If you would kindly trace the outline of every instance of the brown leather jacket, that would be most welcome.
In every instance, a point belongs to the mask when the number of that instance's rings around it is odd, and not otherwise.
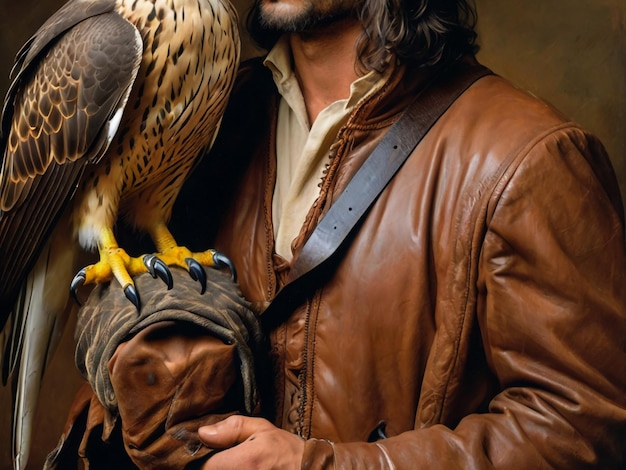
[[[269,331],[272,391],[265,404],[277,425],[307,438],[303,468],[624,468],[626,432],[626,268],[623,209],[615,176],[601,142],[547,105],[495,75],[481,79],[465,92],[433,127],[371,209],[336,269],[292,312]],[[274,135],[277,95],[268,72],[256,60],[242,66],[239,81],[212,158],[205,159],[187,189],[202,210],[195,214],[187,196],[181,202],[195,219],[196,234],[207,247],[202,217],[212,193],[233,200],[217,234],[216,246],[234,260],[243,292],[261,314],[284,283],[291,266],[273,252],[271,201],[275,174]],[[427,74],[399,67],[388,85],[356,111],[331,148],[327,175],[319,197],[293,247],[295,257],[318,220],[411,99],[422,87]],[[384,428],[387,438],[373,442],[377,430]],[[216,173],[218,162],[236,171]],[[214,226],[214,211],[208,224]]]

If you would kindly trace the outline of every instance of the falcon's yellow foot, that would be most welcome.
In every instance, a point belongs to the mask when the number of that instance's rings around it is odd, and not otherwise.
[[[202,265],[209,267],[214,267],[219,269],[226,268],[230,270],[233,281],[236,281],[236,272],[233,263],[224,255],[212,249],[202,252],[192,252],[187,248],[178,244],[165,224],[161,222],[156,222],[149,230],[150,235],[158,251],[156,255],[162,261],[169,266],[177,266],[187,270],[193,279],[200,282],[202,294],[206,289],[206,276],[205,271]]]
[[[140,305],[139,297],[131,276],[150,271],[154,277],[159,277],[171,288],[173,283],[171,275],[166,265],[159,260],[155,260],[150,267],[144,261],[145,257],[139,258],[131,257],[122,249],[118,247],[100,249],[100,261],[82,269],[76,274],[71,283],[70,290],[72,296],[78,304],[82,304],[77,293],[78,286],[92,284],[99,284],[111,281],[114,277],[122,287],[127,298],[139,309]]]
[[[143,260],[148,267],[148,271],[155,275],[151,266],[156,258],[168,266],[177,266],[187,270],[192,278],[201,284],[201,293],[204,293],[206,289],[206,275],[203,266],[218,268],[228,268],[231,274],[233,281],[236,281],[236,272],[233,263],[224,255],[212,249],[202,252],[192,252],[187,248],[183,246],[174,246],[154,255],[147,255]]]

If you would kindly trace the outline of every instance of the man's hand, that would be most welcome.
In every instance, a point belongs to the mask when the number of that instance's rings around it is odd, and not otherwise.
[[[203,466],[201,470],[224,469],[300,469],[304,447],[304,441],[297,436],[274,426],[268,421],[264,419],[234,415],[213,425],[200,427],[198,433],[201,440],[209,447],[216,449],[225,449],[211,456]]]

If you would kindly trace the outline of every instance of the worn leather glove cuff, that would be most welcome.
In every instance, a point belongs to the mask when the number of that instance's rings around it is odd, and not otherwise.
[[[173,268],[174,289],[168,290],[160,279],[154,279],[148,274],[137,276],[135,282],[142,306],[140,311],[124,296],[123,291],[117,284],[97,286],[90,295],[86,303],[80,310],[76,331],[77,346],[75,360],[80,373],[88,380],[101,403],[113,417],[117,416],[118,404],[108,371],[108,364],[119,345],[149,326],[159,322],[186,322],[236,348],[244,393],[245,412],[252,412],[257,402],[253,356],[261,345],[262,333],[256,317],[241,294],[237,285],[225,274],[213,269],[207,269],[207,288],[205,294],[200,294],[200,287],[184,270]]]

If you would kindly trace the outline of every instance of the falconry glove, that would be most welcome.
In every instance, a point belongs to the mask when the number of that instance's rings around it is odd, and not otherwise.
[[[172,271],[176,288],[168,291],[161,281],[146,274],[135,279],[142,306],[140,311],[126,299],[121,289],[100,285],[95,288],[80,311],[76,331],[76,364],[104,408],[103,439],[106,440],[119,419],[125,450],[138,468],[181,468],[211,452],[197,438],[197,427],[218,421],[231,414],[240,413],[253,414],[258,405],[255,377],[254,355],[262,343],[262,335],[257,319],[242,296],[237,285],[226,275],[214,269],[207,269],[207,288],[205,294],[200,293],[196,282],[184,271],[176,269]]]

